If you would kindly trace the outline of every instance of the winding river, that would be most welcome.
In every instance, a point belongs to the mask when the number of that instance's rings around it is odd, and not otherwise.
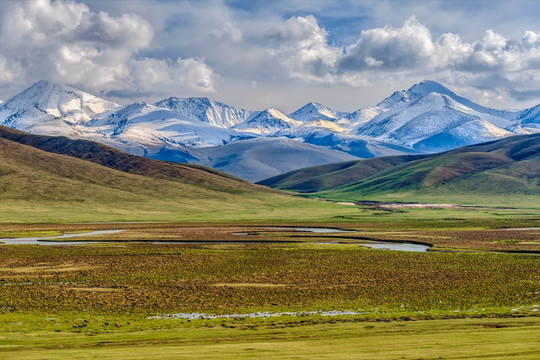
[[[430,247],[432,247],[429,245],[412,243],[402,242],[404,243],[397,242],[379,241],[363,240],[363,239],[358,241],[358,245],[375,249],[390,250],[398,251],[415,252],[427,252]],[[358,233],[358,231],[352,230],[344,230],[328,228],[299,227],[290,228],[288,227],[276,227],[272,229],[290,230],[299,231],[319,233]],[[331,244],[329,241],[327,244]]]
[[[112,234],[124,231],[125,230],[99,230],[94,232],[71,234],[65,234],[56,236],[44,237],[10,238],[6,238],[0,239],[0,243],[7,245],[15,245],[32,244],[52,246],[67,245],[77,245],[84,244],[99,243],[99,240],[93,241],[63,241],[63,239],[88,236]],[[378,249],[414,252],[426,252],[430,246],[421,244],[376,241],[362,240],[357,243],[362,246]],[[340,233],[355,233],[358,231],[350,230],[344,230],[329,228],[301,227],[270,227],[264,229],[270,229],[289,230],[303,232],[309,232],[325,234]],[[165,243],[170,244],[222,244],[245,243],[268,243],[268,241],[240,241],[236,242],[212,241],[199,242],[193,241],[152,241],[152,243],[161,244]],[[249,233],[236,233],[233,235],[249,235]],[[109,242],[117,242],[115,241],[106,241]],[[125,241],[117,241],[122,243]]]
[[[91,243],[96,243],[93,241],[54,241],[60,239],[73,238],[77,237],[99,235],[112,234],[124,231],[125,230],[99,230],[94,232],[71,234],[65,234],[56,236],[44,237],[11,238],[0,238],[0,243],[7,245],[33,244],[54,246],[55,245],[75,245]]]
[[[95,240],[91,241],[85,240],[63,241],[63,239],[73,238],[87,236],[113,234],[121,232],[126,230],[98,230],[93,232],[70,234],[65,234],[56,236],[44,237],[8,238],[0,238],[0,245],[39,245],[54,246],[105,243],[122,243],[143,241],[145,240],[127,241]],[[376,249],[410,252],[426,252],[430,249],[431,245],[419,243],[380,241],[361,239],[356,239],[351,237],[347,237],[347,243],[326,241],[327,242],[315,242],[312,244],[356,244],[360,246]],[[210,245],[253,244],[262,243],[266,244],[273,243],[299,243],[302,241],[276,241],[260,240],[218,241],[204,241],[182,240],[177,241],[166,240],[162,241],[144,241],[146,242],[156,244],[189,244]],[[332,228],[302,227],[260,227],[259,231],[265,231],[274,229],[279,230],[285,230],[303,232],[310,232],[322,234],[336,234],[340,233],[347,234],[352,234],[360,232],[355,230],[344,230]],[[255,238],[261,235],[249,232],[238,232],[232,234],[239,236],[250,236]],[[499,251],[502,253],[523,254],[532,255],[540,255],[538,252],[525,252]],[[540,228],[510,228],[498,230],[517,231],[540,229]],[[336,241],[339,241],[340,237],[336,237]]]

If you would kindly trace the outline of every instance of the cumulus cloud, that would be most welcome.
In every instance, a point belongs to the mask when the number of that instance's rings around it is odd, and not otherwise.
[[[420,23],[414,18],[409,18],[401,28],[394,28],[387,26],[380,28],[366,30],[362,31],[360,38],[356,43],[346,48],[345,55],[340,59],[339,64],[340,68],[345,71],[350,70],[361,70],[373,68],[396,69],[407,67],[413,67],[422,66],[429,61],[430,55],[434,53],[435,48],[429,29]]]
[[[540,32],[530,31],[538,5],[520,6],[520,22],[508,21],[497,15],[518,7],[506,3],[471,5],[464,1],[449,5],[444,2],[408,1],[404,4],[379,2],[290,1],[286,8],[280,2],[172,1],[0,0],[0,98],[5,99],[37,80],[46,79],[71,84],[92,92],[146,101],[162,96],[194,96],[212,93],[220,100],[252,107],[265,103],[269,106],[296,106],[296,98],[321,101],[332,99],[347,106],[371,105],[392,90],[402,88],[427,78],[445,83],[463,95],[488,101],[503,95],[505,99],[527,100],[536,96],[540,79]],[[494,99],[491,106],[502,106]],[[505,105],[514,106],[514,102],[508,100]]]
[[[521,40],[509,40],[492,30],[487,30],[483,38],[475,42],[463,42],[458,34],[446,33],[435,38],[427,27],[411,17],[401,27],[395,28],[388,26],[362,31],[357,42],[345,48],[344,55],[338,59],[337,67],[340,72],[362,72],[376,69],[382,71],[434,72],[451,69],[456,71],[471,72],[500,70],[509,73],[530,70],[540,70],[540,34],[528,30]]]
[[[149,22],[139,16],[131,14],[112,16],[106,12],[92,12],[87,5],[69,0],[37,0],[35,1],[8,1],[2,4],[2,11],[0,15],[0,41],[2,53],[0,60],[0,83],[8,86],[19,81],[25,81],[25,86],[30,81],[45,79],[73,84],[100,91],[126,89],[126,84],[130,84],[130,90],[139,89],[147,93],[160,89],[165,84],[176,84],[171,90],[187,89],[204,92],[213,91],[215,77],[211,69],[201,60],[189,58],[173,61],[140,56],[140,51],[151,46],[155,31]]]
[[[471,83],[484,83],[483,95],[490,93],[489,88],[495,90],[503,85],[514,89],[518,83],[525,88],[524,94],[536,93],[527,87],[537,88],[535,82],[540,76],[540,32],[526,31],[523,37],[517,40],[508,39],[492,30],[487,30],[482,38],[476,41],[463,41],[459,34],[445,33],[435,37],[428,27],[421,23],[414,17],[409,18],[399,27],[386,26],[378,28],[363,30],[355,43],[341,47],[333,46],[328,43],[326,30],[319,26],[314,16],[290,18],[280,29],[267,33],[266,37],[275,43],[271,51],[272,56],[287,69],[291,77],[303,79],[307,82],[318,82],[330,84],[347,84],[351,86],[365,86],[376,81],[394,76],[407,77],[419,79],[436,77],[443,78],[446,83],[456,83],[457,78],[466,79]]]
[[[264,37],[274,43],[269,51],[270,55],[276,58],[285,68],[288,72],[289,76],[302,79],[307,81],[332,82],[332,76],[333,68],[341,53],[341,49],[328,44],[326,30],[319,26],[315,17],[311,16],[303,17],[293,17],[287,20],[284,25],[281,25],[269,30]]]
[[[166,95],[173,91],[183,87],[187,87],[193,89],[198,89],[204,92],[215,92],[214,85],[216,76],[208,65],[202,60],[190,58],[188,59],[178,59],[174,62],[170,60],[162,60],[150,58],[141,58],[143,59],[131,60],[128,65],[129,70],[133,75],[130,79],[124,86],[125,91],[147,94],[157,94]],[[155,90],[160,86],[163,90]]]

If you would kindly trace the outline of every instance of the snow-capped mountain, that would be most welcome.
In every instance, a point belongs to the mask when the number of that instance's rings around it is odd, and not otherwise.
[[[506,110],[498,110],[485,107],[457,95],[441,84],[434,81],[426,80],[412,86],[407,90],[396,91],[389,97],[380,102],[376,107],[384,111],[389,110],[403,104],[411,102],[419,98],[432,93],[443,95],[445,95],[462,105],[477,112],[492,115],[496,117],[507,118],[511,118],[515,117],[515,112]]]
[[[464,98],[458,96],[440,84],[431,81],[427,81],[416,85],[405,91],[396,92],[375,107],[379,109],[380,113],[367,122],[357,125],[350,133],[416,149],[423,152],[433,152],[446,150],[458,147],[502,138],[513,134],[526,132],[519,126],[518,111],[496,110],[484,107]]]
[[[73,87],[42,80],[33,85],[0,105],[0,124],[37,134],[76,136],[81,130],[77,126],[98,114],[116,109],[120,106],[115,103],[92,95]]]
[[[317,103],[310,102],[301,108],[288,115],[289,118],[299,121],[304,122],[310,122],[316,120],[323,120],[336,121],[345,117],[350,114],[347,113],[335,111],[321,104]]]
[[[523,110],[519,113],[517,118],[522,128],[529,131],[534,132],[540,131],[540,104],[531,108]]]
[[[176,145],[198,147],[221,145],[228,142],[237,135],[234,131],[197,120],[181,118],[178,113],[169,109],[143,103],[136,103],[124,107],[102,118],[98,118],[88,122],[88,126],[106,136],[108,136],[125,143],[136,143],[154,148],[166,145],[174,146]]]
[[[234,126],[233,129],[237,131],[242,131],[257,134],[272,135],[281,130],[290,128],[302,125],[302,122],[291,119],[276,109],[271,108],[261,112],[252,118],[240,124]]]
[[[342,118],[343,124],[349,124],[347,125],[353,124],[357,126],[361,124],[365,123],[372,119],[383,111],[376,107],[371,107],[369,108],[362,108],[353,112],[349,114],[343,119]]]
[[[365,107],[351,113],[336,111],[317,103],[309,103],[288,116],[273,108],[260,111],[249,111],[205,98],[183,98],[171,97],[152,104],[138,103],[122,106],[71,87],[46,81],[40,81],[0,105],[0,124],[36,134],[65,136],[96,141],[136,154],[163,160],[196,163],[214,167],[245,179],[258,180],[302,167],[361,158],[405,154],[434,152],[501,138],[511,135],[540,131],[540,105],[519,111],[497,110],[485,107],[457,95],[441,84],[431,81],[424,81],[405,90],[397,91],[373,107]]]
[[[249,111],[239,108],[234,107],[218,102],[209,99],[205,97],[194,97],[181,99],[176,97],[171,97],[155,103],[155,107],[166,108],[174,112],[179,118],[187,120],[192,120],[209,123],[209,124],[224,128],[228,128],[235,125],[250,119],[255,112]]]

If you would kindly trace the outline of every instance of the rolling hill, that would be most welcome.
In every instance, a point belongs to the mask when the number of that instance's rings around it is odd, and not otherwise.
[[[307,193],[311,196],[343,201],[360,201],[364,200],[383,201],[457,201],[462,203],[497,202],[524,202],[540,200],[540,134],[533,134],[511,137],[491,142],[464,147],[438,154],[414,156],[395,156],[333,164],[303,169],[261,181],[260,184],[284,190]]]
[[[246,182],[214,170],[197,166],[176,164],[129,155],[118,150],[85,140],[73,140],[63,137],[36,136],[5,128],[0,128],[0,217],[4,223],[15,222],[59,222],[203,220],[207,221],[230,219],[273,219],[290,218],[297,207],[309,209],[305,216],[317,216],[336,211],[335,207],[321,206],[319,202],[296,199],[268,188]]]

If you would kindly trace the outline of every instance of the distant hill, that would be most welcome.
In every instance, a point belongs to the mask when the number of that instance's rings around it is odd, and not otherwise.
[[[383,201],[411,201],[440,200],[472,202],[484,201],[489,202],[489,197],[503,198],[520,197],[529,197],[540,198],[540,133],[531,135],[515,136],[491,142],[464,147],[438,154],[415,156],[395,156],[333,164],[302,169],[261,181],[260,184],[279,189],[311,194],[310,196],[339,200],[356,201],[368,200]]]
[[[0,126],[0,209],[1,222],[51,222],[161,220],[205,220],[249,218],[258,216],[262,219],[288,217],[287,211],[299,207],[321,207],[315,202],[296,199],[268,188],[246,182],[214,170],[195,165],[184,165],[134,156],[106,146],[83,140],[71,140],[67,138],[32,135]]]
[[[239,182],[246,183],[229,175],[210,168],[191,164],[182,164],[151,159],[129,154],[114,148],[88,140],[75,140],[61,136],[54,136],[34,135],[0,125],[0,137],[9,140],[49,152],[74,157],[127,173],[150,176],[172,180],[179,180],[191,182],[206,182],[213,176],[234,179],[235,185]]]

